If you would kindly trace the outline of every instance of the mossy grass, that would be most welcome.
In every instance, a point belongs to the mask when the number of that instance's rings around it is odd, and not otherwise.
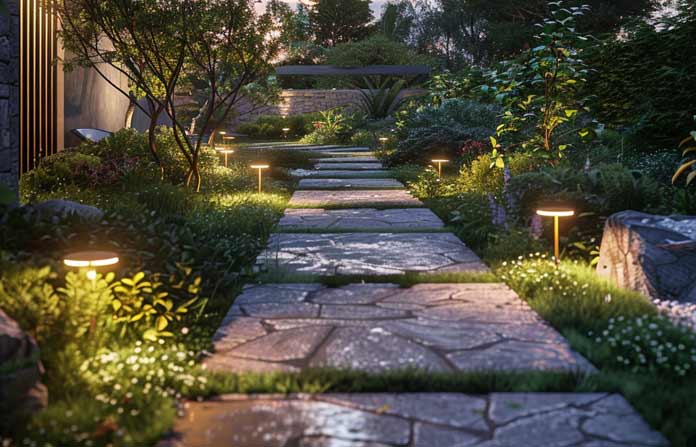
[[[333,287],[339,287],[350,284],[363,283],[385,283],[398,284],[402,287],[408,287],[423,283],[500,283],[500,279],[492,273],[467,272],[447,273],[417,273],[409,272],[404,274],[386,275],[346,275],[324,276],[276,271],[263,273],[256,276],[255,281],[259,283],[318,283]]]

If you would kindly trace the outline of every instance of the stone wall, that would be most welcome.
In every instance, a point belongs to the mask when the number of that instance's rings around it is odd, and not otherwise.
[[[237,124],[252,121],[263,115],[295,115],[323,111],[338,107],[344,107],[355,110],[361,106],[361,95],[359,91],[354,89],[332,89],[328,90],[312,89],[304,90],[282,90],[281,99],[277,105],[257,106],[243,99],[238,104],[237,109],[240,117],[234,122]],[[424,90],[420,89],[408,89],[401,92],[401,98],[406,98],[423,94]]]
[[[17,190],[19,163],[19,34],[19,22],[18,9],[16,0],[9,0],[7,5],[10,12],[10,15],[0,15],[0,183],[10,186],[13,190]]]

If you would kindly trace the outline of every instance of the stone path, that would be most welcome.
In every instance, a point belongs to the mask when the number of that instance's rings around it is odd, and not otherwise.
[[[186,417],[177,421],[172,438],[160,443],[160,447],[238,446],[249,447],[386,447],[390,446],[433,447],[559,447],[564,446],[587,447],[651,447],[668,445],[664,438],[649,427],[620,395],[601,393],[575,394],[519,393],[493,393],[489,395],[468,395],[456,393],[410,393],[406,394],[379,393],[375,394],[358,394],[224,395],[207,402],[187,404]]]
[[[381,231],[386,230],[417,230],[440,229],[444,227],[443,223],[431,210],[424,208],[398,208],[377,210],[370,208],[329,210],[318,208],[311,208],[307,209],[287,209],[284,216],[279,223],[279,229],[284,230],[296,230],[300,229],[315,230],[336,230],[357,229]]]
[[[398,189],[405,188],[403,184],[397,180],[386,178],[378,179],[372,179],[359,178],[355,179],[301,179],[298,186],[303,189]]]
[[[503,283],[424,283],[405,288],[389,283],[359,282],[334,288],[317,283],[281,283],[248,285],[233,304],[213,339],[214,351],[203,363],[211,370],[234,373],[298,372],[317,367],[348,369],[378,374],[406,369],[456,374],[471,371],[560,371],[591,375],[596,369],[570,347],[567,341]],[[187,404],[186,415],[176,423],[173,436],[161,445],[175,446],[382,447],[387,446],[446,447],[667,446],[666,440],[651,429],[621,396],[601,393],[493,393],[485,396],[454,393],[380,393],[328,394],[310,395],[227,395],[205,402]],[[257,259],[257,269],[309,277],[351,275],[366,276],[409,273],[486,272],[489,268],[453,234],[445,232],[442,221],[400,186],[379,163],[373,161],[370,154],[355,148],[312,147],[321,157],[314,171],[296,170],[292,175],[304,177],[266,250]]]

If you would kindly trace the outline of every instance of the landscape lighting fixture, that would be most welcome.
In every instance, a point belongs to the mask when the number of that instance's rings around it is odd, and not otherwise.
[[[560,207],[545,207],[537,210],[536,214],[540,216],[549,217],[554,217],[554,257],[556,265],[558,265],[560,260],[559,239],[559,219],[562,217],[570,217],[574,215],[575,211],[568,208]]]
[[[285,128],[282,128],[282,131],[284,135],[284,138],[287,139],[287,137],[288,133],[291,129],[287,127],[283,127]]]
[[[258,171],[258,192],[261,193],[262,191],[262,170],[271,168],[268,164],[252,164],[251,167],[253,169],[257,169]]]
[[[228,168],[228,155],[234,153],[234,149],[224,148],[216,148],[216,151],[224,155],[224,166]]]
[[[441,177],[442,177],[442,165],[443,163],[447,163],[450,161],[446,159],[434,159],[430,161],[434,162],[432,163],[437,163],[438,169],[438,176]]]
[[[79,252],[74,252],[66,255],[63,261],[66,266],[86,269],[87,278],[94,281],[96,279],[97,275],[96,269],[98,268],[110,266],[118,264],[119,258],[117,253],[109,251],[83,251]]]

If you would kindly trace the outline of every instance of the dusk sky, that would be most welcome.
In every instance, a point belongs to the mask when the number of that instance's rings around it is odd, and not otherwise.
[[[381,14],[382,6],[389,0],[372,0],[371,3],[372,8],[375,18],[378,18]],[[257,4],[257,10],[262,11],[264,8],[266,0],[261,0],[261,2]],[[284,0],[285,2],[294,7],[298,2],[297,0]]]

